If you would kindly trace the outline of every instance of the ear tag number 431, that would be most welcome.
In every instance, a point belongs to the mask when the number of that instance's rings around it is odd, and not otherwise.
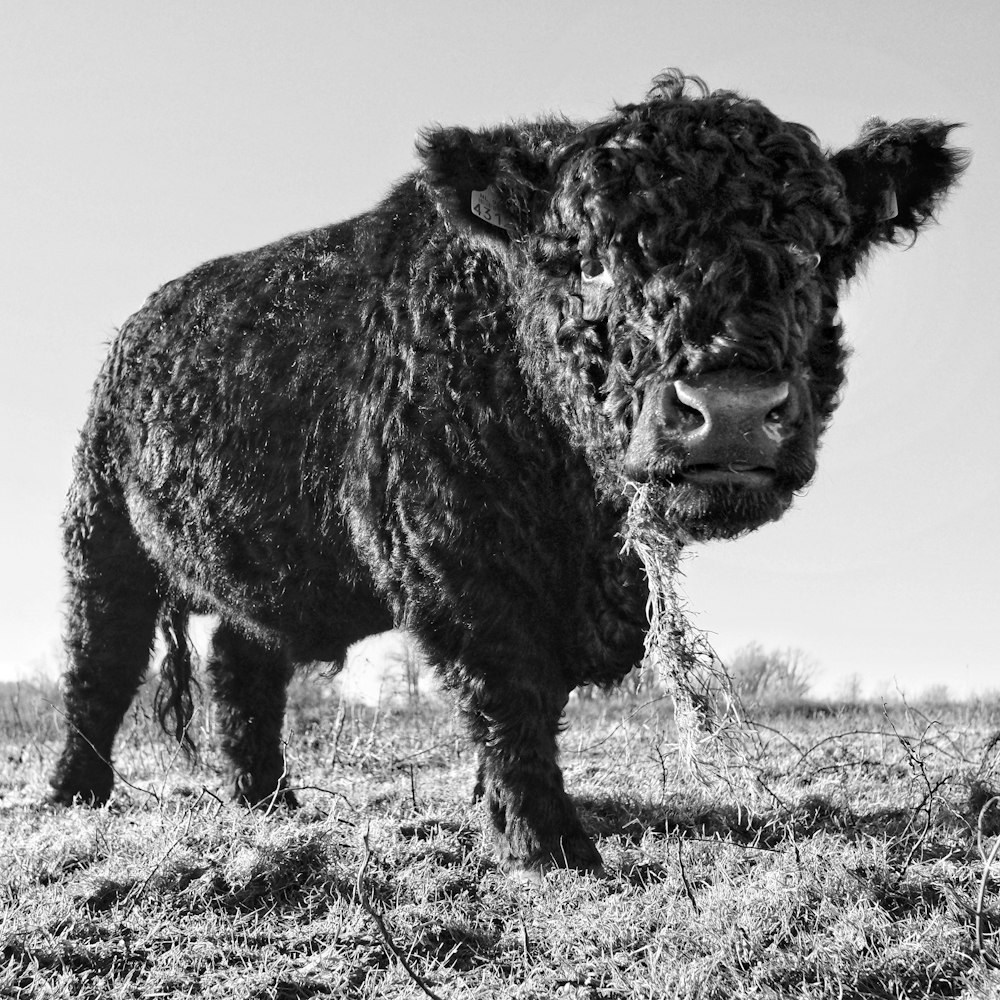
[[[482,221],[490,225],[510,232],[511,220],[504,208],[503,203],[495,187],[491,186],[483,190],[472,190],[471,195],[471,212]]]

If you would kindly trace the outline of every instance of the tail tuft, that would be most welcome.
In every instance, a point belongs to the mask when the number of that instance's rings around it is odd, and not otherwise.
[[[154,698],[154,709],[163,730],[175,738],[189,759],[196,757],[196,746],[190,734],[194,710],[192,682],[197,690],[199,685],[193,676],[192,652],[187,629],[187,624],[190,608],[184,598],[166,600],[162,608],[159,625],[165,641],[166,651],[160,667],[160,682]]]

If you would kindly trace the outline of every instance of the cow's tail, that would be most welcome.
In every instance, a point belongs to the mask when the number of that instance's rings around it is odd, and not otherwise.
[[[196,755],[196,746],[191,734],[194,711],[192,687],[199,687],[193,675],[193,661],[191,643],[187,627],[191,608],[187,599],[177,594],[165,599],[161,608],[159,624],[165,644],[165,653],[160,668],[160,680],[154,699],[154,709],[163,730],[175,738],[188,758],[193,760]]]

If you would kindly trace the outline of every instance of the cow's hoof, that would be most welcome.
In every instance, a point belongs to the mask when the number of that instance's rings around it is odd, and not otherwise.
[[[515,862],[509,862],[506,872],[508,878],[514,883],[528,887],[538,887],[544,884],[548,874],[554,871],[570,870],[580,875],[606,881],[609,877],[606,872],[603,863],[599,861],[586,867],[578,866],[567,867],[550,861],[549,863],[541,863],[531,864]]]
[[[533,850],[527,858],[518,856],[513,852],[508,854],[505,868],[512,879],[519,882],[541,884],[548,872],[559,870],[569,870],[600,879],[607,878],[601,856],[593,842],[582,831],[575,836],[560,839],[557,845],[548,849],[540,848]]]
[[[42,804],[46,806],[63,808],[77,806],[99,808],[108,802],[109,795],[103,796],[92,790],[84,791],[61,789],[54,789],[42,798]]]
[[[82,805],[93,807],[102,807],[111,796],[113,777],[109,768],[73,764],[68,766],[57,768],[50,782],[50,790],[44,799],[44,803],[55,806],[65,806]]]

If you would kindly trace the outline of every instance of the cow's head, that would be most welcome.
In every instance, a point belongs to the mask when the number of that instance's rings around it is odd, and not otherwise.
[[[838,293],[877,244],[913,239],[965,166],[965,155],[945,144],[951,125],[914,119],[891,125],[873,119],[855,145],[832,155],[822,150],[808,128],[780,120],[759,103],[728,92],[709,93],[702,83],[671,71],[658,78],[645,102],[619,107],[608,119],[583,127],[559,120],[488,130],[438,129],[422,138],[423,182],[448,222],[507,263],[515,296],[524,369],[548,410],[586,453],[601,490],[613,499],[628,496],[629,484],[648,483],[665,518],[686,538],[729,537],[780,516],[815,471],[817,443],[837,403],[846,354],[837,309]]]

